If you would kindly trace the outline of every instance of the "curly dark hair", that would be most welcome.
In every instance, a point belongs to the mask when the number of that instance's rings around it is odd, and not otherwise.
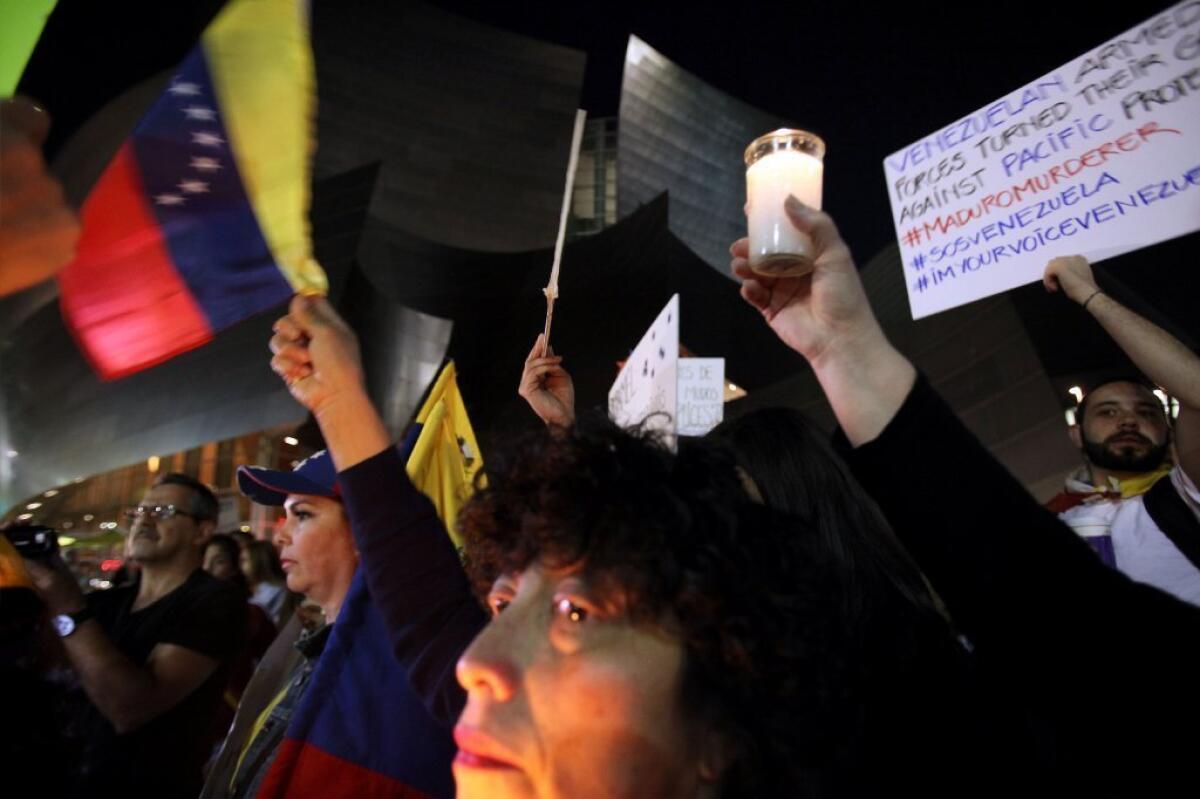
[[[486,481],[460,515],[468,571],[477,592],[484,596],[497,576],[539,563],[554,568],[581,566],[591,582],[624,593],[632,622],[662,629],[679,638],[686,652],[683,702],[692,719],[724,736],[735,756],[722,782],[722,797],[826,795],[834,774],[850,770],[860,718],[854,645],[839,621],[840,589],[834,569],[826,567],[811,526],[749,500],[731,455],[720,442],[684,439],[674,455],[655,436],[643,431],[623,431],[602,417],[584,416],[573,429],[533,434],[494,454],[486,468]]]

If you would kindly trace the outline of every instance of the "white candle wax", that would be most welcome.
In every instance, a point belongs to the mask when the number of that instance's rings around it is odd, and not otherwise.
[[[748,233],[750,248],[750,267],[756,271],[775,276],[803,274],[811,271],[813,251],[811,239],[792,224],[783,207],[789,194],[794,195],[804,204],[814,208],[821,208],[823,173],[823,160],[806,153],[793,150],[779,150],[761,158],[747,168]]]

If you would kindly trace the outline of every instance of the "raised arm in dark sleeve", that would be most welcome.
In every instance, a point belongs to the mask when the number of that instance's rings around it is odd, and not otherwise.
[[[411,682],[435,717],[452,726],[464,705],[465,694],[455,679],[455,667],[459,656],[487,621],[486,615],[472,593],[457,554],[431,502],[411,484],[397,450],[391,447],[339,474],[339,482],[372,598],[385,620],[395,656],[408,671]]]
[[[1054,726],[1061,739],[1095,749],[1097,774],[1111,775],[1118,793],[1144,790],[1182,775],[1200,699],[1200,610],[1104,566],[1071,530],[1042,508],[969,432],[922,376],[894,418],[876,438],[853,449],[839,431],[837,444],[862,484],[880,505],[895,530],[943,598],[957,623],[998,672],[1011,678],[1013,691]]]

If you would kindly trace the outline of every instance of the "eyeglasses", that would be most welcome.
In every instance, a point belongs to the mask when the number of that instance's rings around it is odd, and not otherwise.
[[[131,522],[149,516],[158,521],[170,520],[176,516],[185,516],[197,520],[201,519],[198,515],[183,510],[174,505],[169,505],[141,506],[131,507],[124,512],[125,518]]]

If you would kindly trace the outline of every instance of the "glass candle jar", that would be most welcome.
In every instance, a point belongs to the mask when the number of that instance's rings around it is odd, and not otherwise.
[[[754,272],[771,277],[803,276],[813,269],[813,244],[809,236],[796,228],[785,213],[784,204],[790,193],[809,207],[820,209],[822,196],[824,143],[819,137],[801,130],[779,129],[754,140],[745,150],[749,252],[749,265]]]

